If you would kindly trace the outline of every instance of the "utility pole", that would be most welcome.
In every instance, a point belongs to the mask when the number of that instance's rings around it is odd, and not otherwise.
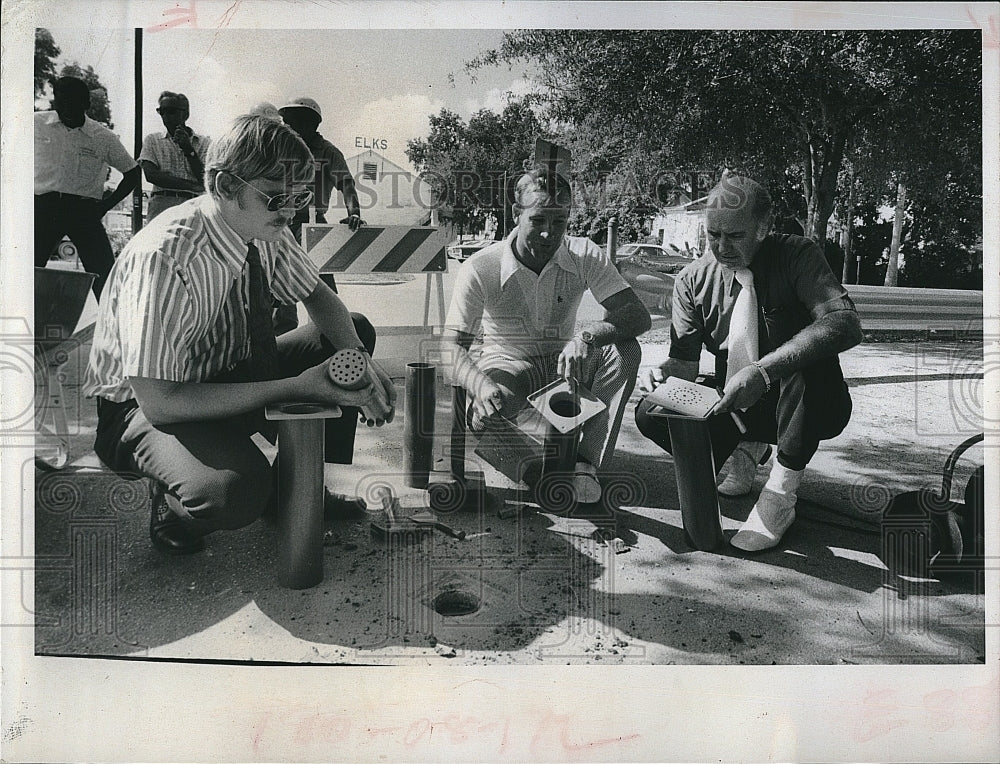
[[[142,149],[142,128],[143,124],[142,113],[143,96],[142,77],[142,54],[143,32],[142,28],[135,28],[135,42],[134,87],[135,91],[134,104],[134,157],[138,158]],[[143,226],[142,198],[142,177],[134,190],[132,196],[132,231],[133,235],[137,234]]]

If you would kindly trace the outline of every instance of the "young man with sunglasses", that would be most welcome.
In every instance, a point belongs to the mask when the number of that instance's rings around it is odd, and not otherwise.
[[[146,180],[153,185],[146,216],[147,223],[165,210],[203,193],[204,163],[211,140],[206,136],[195,133],[186,123],[190,115],[188,98],[183,94],[163,90],[158,99],[157,113],[161,116],[165,132],[148,134],[144,139],[139,159]]]
[[[286,125],[261,116],[240,116],[229,131],[214,142],[206,162],[205,185],[209,193],[166,211],[129,242],[113,269],[97,323],[84,393],[98,398],[97,454],[114,470],[148,475],[160,486],[165,501],[155,502],[149,530],[155,548],[174,555],[201,550],[204,536],[216,530],[243,527],[259,517],[274,499],[272,467],[250,437],[258,432],[274,435],[262,414],[266,404],[283,401],[306,401],[343,406],[343,418],[327,421],[327,461],[350,462],[358,410],[369,425],[380,425],[393,419],[395,395],[390,379],[371,361],[369,386],[353,393],[332,384],[325,363],[337,348],[371,349],[370,324],[353,318],[336,294],[326,286],[289,231],[291,217],[311,201],[312,156],[300,138]],[[303,302],[312,322],[275,340],[270,311],[273,299],[288,303]]]

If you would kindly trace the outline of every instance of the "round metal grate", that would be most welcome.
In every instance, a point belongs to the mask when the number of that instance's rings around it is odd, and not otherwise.
[[[350,390],[357,390],[367,385],[367,371],[368,363],[365,354],[356,349],[345,349],[338,351],[330,358],[328,372],[331,379],[337,386]]]

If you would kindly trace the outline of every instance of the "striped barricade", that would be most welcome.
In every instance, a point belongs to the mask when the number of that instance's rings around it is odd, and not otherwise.
[[[303,247],[322,273],[444,273],[447,269],[447,255],[448,231],[432,227],[386,226],[365,226],[352,233],[346,225],[327,225],[312,224],[303,226]]]

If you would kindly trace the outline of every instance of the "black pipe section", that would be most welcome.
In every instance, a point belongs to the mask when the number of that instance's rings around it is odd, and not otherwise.
[[[406,368],[404,428],[404,469],[407,486],[426,489],[432,464],[435,408],[436,404],[435,384],[436,366],[424,363],[409,363]]]

